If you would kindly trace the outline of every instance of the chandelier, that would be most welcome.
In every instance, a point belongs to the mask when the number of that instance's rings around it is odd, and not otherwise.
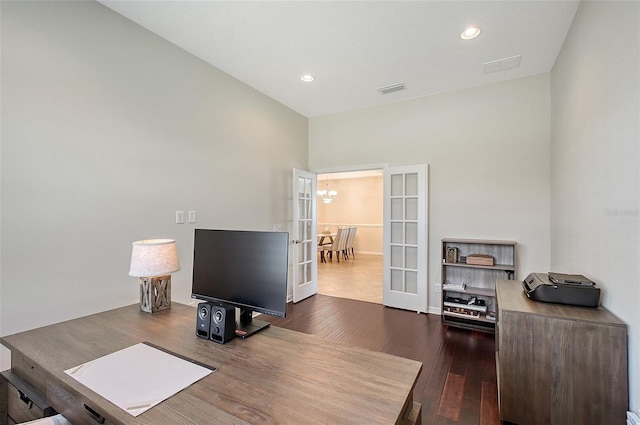
[[[321,199],[323,203],[328,204],[332,202],[336,197],[337,195],[337,191],[333,190],[329,190],[329,185],[328,178],[325,182],[325,189],[323,190],[318,190],[317,193],[318,195]]]

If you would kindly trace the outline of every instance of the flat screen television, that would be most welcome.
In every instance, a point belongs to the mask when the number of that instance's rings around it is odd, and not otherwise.
[[[270,323],[253,319],[253,311],[285,318],[286,310],[289,238],[286,232],[249,231],[204,229],[195,229],[193,267],[192,298],[218,303],[225,303],[240,309],[240,320],[236,325],[237,329],[236,334],[242,337],[248,336],[266,327]]]

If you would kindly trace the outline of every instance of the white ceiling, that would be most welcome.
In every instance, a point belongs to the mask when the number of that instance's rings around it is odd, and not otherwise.
[[[221,1],[98,0],[104,5],[305,116],[314,117],[548,72],[552,68],[579,4],[578,0],[492,1]],[[510,57],[522,54],[520,68],[484,74],[483,63]],[[461,40],[460,33],[469,25],[479,26],[483,31],[478,38],[468,41]],[[407,89],[382,95],[377,88],[403,81]],[[316,76],[314,83],[304,83],[299,78],[304,72]]]

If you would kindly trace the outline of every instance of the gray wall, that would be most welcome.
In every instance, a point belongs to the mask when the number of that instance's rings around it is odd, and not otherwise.
[[[161,237],[176,238],[183,270],[173,275],[173,299],[190,302],[193,231],[195,227],[271,230],[274,223],[289,228],[292,167],[307,168],[307,119],[216,69],[95,2],[2,2],[2,47],[1,244],[0,333],[4,335],[138,301],[138,280],[127,275],[132,240]],[[175,224],[175,210],[197,210],[197,224]],[[5,351],[2,366],[7,367]]]
[[[637,26],[640,21],[640,4],[636,2],[582,2],[552,72],[552,150],[551,269],[579,273],[594,279],[603,290],[602,298],[603,304],[629,325],[630,404],[633,409],[640,410],[640,326],[638,319],[640,292],[640,225],[640,63],[639,50],[640,34]]]
[[[549,213],[550,93],[549,74],[526,78],[323,117],[310,119],[309,130],[310,165],[312,169],[322,169],[384,163],[392,166],[429,163],[429,311],[436,312],[440,304],[440,294],[433,285],[441,281],[440,240],[447,237],[515,240],[518,244],[518,279],[533,271],[547,271],[549,264]]]

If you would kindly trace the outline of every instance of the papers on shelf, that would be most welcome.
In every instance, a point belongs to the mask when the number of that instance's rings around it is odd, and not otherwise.
[[[212,370],[177,357],[145,344],[140,343],[64,371],[70,376],[135,417],[210,374]]]
[[[487,309],[487,307],[482,305],[468,304],[458,303],[446,301],[443,303],[445,307],[451,307],[456,308],[476,311],[486,313]]]
[[[442,287],[443,290],[454,291],[464,291],[466,287],[466,283],[455,283],[445,282]]]

